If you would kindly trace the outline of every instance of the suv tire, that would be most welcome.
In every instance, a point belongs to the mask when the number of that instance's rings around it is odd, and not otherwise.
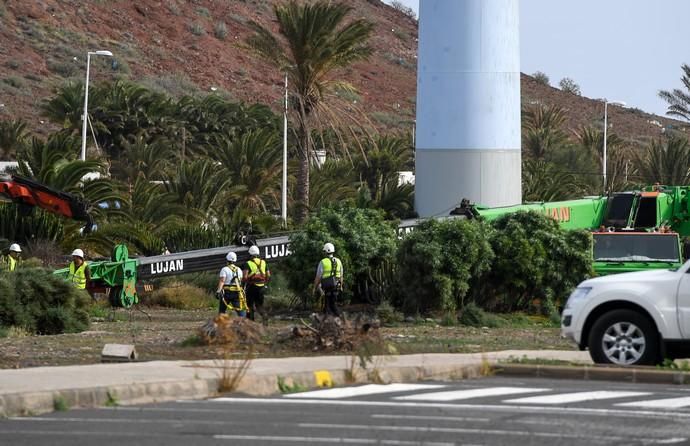
[[[609,311],[599,317],[593,325],[589,334],[588,343],[591,358],[595,363],[606,364],[613,364],[626,366],[643,365],[653,365],[657,363],[659,358],[659,334],[654,324],[645,316],[636,311],[627,309]]]

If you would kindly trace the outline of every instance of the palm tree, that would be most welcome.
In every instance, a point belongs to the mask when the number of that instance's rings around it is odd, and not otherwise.
[[[566,120],[566,116],[563,109],[557,105],[549,106],[539,104],[532,107],[523,109],[522,116],[523,142],[523,151],[534,159],[543,159],[546,154],[563,145],[567,142],[567,135],[563,130]]]
[[[321,167],[313,166],[311,174],[310,200],[311,210],[316,209],[332,204],[336,204],[355,199],[357,194],[356,186],[357,182],[357,178],[351,163],[347,160],[327,159]]]
[[[604,153],[603,154],[604,144],[603,131],[590,126],[586,127],[582,127],[575,134],[580,144],[591,156],[599,161],[599,166],[603,165],[603,161]],[[623,147],[626,142],[613,132],[609,131],[607,134],[607,152],[612,151],[619,147]]]
[[[649,184],[659,183],[669,185],[677,185],[681,186],[690,184],[690,146],[687,139],[675,136],[669,138],[656,140],[649,144],[643,154],[636,155],[634,159],[639,179]]]
[[[119,159],[111,160],[111,166],[110,173],[114,176],[126,180],[130,185],[138,175],[143,174],[146,179],[153,181],[158,180],[162,180],[166,169],[174,163],[176,159],[173,146],[164,138],[157,138],[154,142],[149,142],[147,136],[140,132],[139,134],[130,136],[120,144],[120,152],[122,155]]]
[[[26,122],[19,119],[15,120],[0,121],[0,160],[6,160],[14,156],[22,150],[27,142],[29,137],[29,134]]]
[[[66,129],[76,133],[82,128],[82,119],[84,99],[84,84],[80,82],[74,82],[70,81],[57,89],[54,97],[47,101],[41,106],[44,114],[48,119]],[[91,101],[92,105],[97,103],[97,99],[92,97]]]
[[[579,182],[574,174],[560,171],[557,165],[540,160],[526,160],[523,164],[523,175],[522,179],[523,197],[525,201],[557,201],[577,197],[581,195],[583,191],[583,185]]]
[[[685,90],[679,89],[678,88],[671,91],[662,90],[657,94],[669,104],[667,111],[667,115],[674,116],[690,121],[690,66],[684,63],[681,67],[684,73],[681,79]]]
[[[176,201],[188,208],[196,209],[202,213],[204,217],[203,223],[208,223],[214,214],[214,210],[220,204],[224,204],[223,199],[231,182],[231,178],[221,172],[212,160],[203,158],[188,162],[183,162],[168,175],[164,183],[166,191],[173,196]]]
[[[382,136],[365,144],[366,157],[361,156],[357,164],[358,170],[362,179],[366,184],[374,201],[379,201],[387,192],[387,188],[396,186],[398,182],[398,172],[405,170],[412,170],[412,149],[409,138],[401,137]]]
[[[338,89],[352,89],[347,84],[333,79],[334,71],[348,66],[355,62],[368,58],[372,50],[365,44],[373,30],[373,24],[363,19],[354,20],[345,25],[344,21],[353,8],[344,4],[327,0],[299,3],[295,0],[289,0],[286,4],[274,4],[274,13],[278,23],[278,35],[255,22],[250,22],[255,34],[247,40],[248,45],[261,57],[288,76],[291,96],[291,109],[296,117],[298,138],[300,143],[299,154],[300,163],[297,182],[298,202],[298,222],[304,221],[308,215],[310,182],[309,177],[313,146],[311,136],[315,120],[328,115],[328,95]]]
[[[278,208],[280,175],[282,170],[282,149],[279,135],[275,131],[265,130],[259,130],[246,133],[233,141],[226,137],[217,136],[213,156],[221,165],[216,174],[231,180],[230,196],[233,197],[229,207],[237,206],[259,212],[265,212]]]

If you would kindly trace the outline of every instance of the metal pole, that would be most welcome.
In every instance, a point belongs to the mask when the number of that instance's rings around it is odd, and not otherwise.
[[[288,76],[286,73],[285,78],[285,93],[284,116],[284,124],[283,147],[283,155],[282,190],[282,215],[283,225],[287,225],[287,144],[288,120],[287,122],[288,106]]]
[[[605,99],[605,111],[604,122],[603,145],[603,191],[605,196],[607,189],[607,107],[608,103]]]
[[[91,53],[87,51],[87,65],[85,86],[84,109],[83,115],[82,117],[83,121],[82,136],[82,143],[80,156],[80,160],[85,161],[86,157],[86,149],[87,127],[87,117],[88,99],[89,81],[89,77],[90,57]]]

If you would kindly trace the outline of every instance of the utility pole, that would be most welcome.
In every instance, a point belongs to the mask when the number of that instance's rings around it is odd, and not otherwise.
[[[285,77],[285,90],[284,113],[284,124],[283,147],[283,160],[282,183],[282,198],[281,215],[284,227],[287,227],[287,161],[288,127],[288,122],[287,118],[288,112],[288,76],[286,72]]]

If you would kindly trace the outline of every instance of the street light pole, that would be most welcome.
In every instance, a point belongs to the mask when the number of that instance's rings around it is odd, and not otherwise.
[[[607,192],[607,131],[608,127],[607,116],[607,109],[609,103],[613,105],[625,106],[627,104],[622,101],[609,101],[606,99],[604,99],[605,108],[604,121],[603,144],[603,160],[602,164],[603,184],[603,192],[605,196]]]
[[[114,55],[109,51],[101,50],[103,51],[87,52],[87,62],[86,73],[84,101],[84,110],[82,118],[83,122],[82,129],[82,144],[80,156],[80,160],[85,161],[86,157],[86,146],[87,130],[88,116],[87,112],[88,106],[89,77],[90,71],[90,55],[99,55],[111,57]]]
[[[287,151],[288,139],[287,141],[288,125],[287,117],[288,113],[288,76],[286,72],[285,77],[285,92],[284,115],[284,124],[283,147],[283,161],[282,184],[282,203],[281,216],[283,221],[283,225],[287,226]]]

